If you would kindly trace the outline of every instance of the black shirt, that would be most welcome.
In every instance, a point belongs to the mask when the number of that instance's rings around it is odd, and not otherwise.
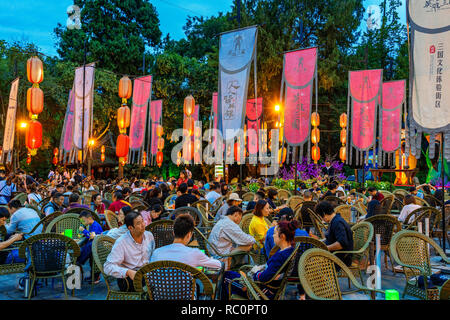
[[[336,214],[334,218],[331,221],[328,230],[326,234],[326,239],[325,244],[330,245],[336,242],[339,242],[343,248],[338,251],[353,251],[353,234],[350,227],[346,221],[339,215],[341,214]],[[352,262],[352,254],[337,254],[336,256],[342,260],[347,266],[350,266]]]
[[[325,166],[323,169],[322,167],[322,172],[324,175],[328,175],[329,177],[333,177],[335,172],[334,173],[334,169],[335,168],[331,167],[327,169]]]
[[[254,201],[250,201],[247,206],[246,209],[246,211],[253,210],[255,208],[256,204],[256,202]]]
[[[192,194],[184,194],[176,198],[175,203],[175,209],[182,207],[188,206],[188,204],[191,204],[199,200]]]

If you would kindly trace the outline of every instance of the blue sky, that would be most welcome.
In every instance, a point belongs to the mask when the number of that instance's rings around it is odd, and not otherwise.
[[[44,54],[51,55],[56,55],[55,42],[53,31],[58,22],[65,25],[67,18],[66,10],[69,5],[73,4],[73,0],[0,0],[0,38],[8,41],[15,40],[24,40],[32,42],[36,44]],[[191,0],[187,1],[173,0],[151,0],[150,2],[155,6],[159,15],[160,23],[160,28],[164,35],[170,33],[171,37],[177,40],[184,37],[184,33],[182,28],[185,23],[187,16],[200,15],[208,16],[215,15],[219,12],[226,12],[231,6],[234,0]],[[364,4],[366,7],[371,4],[380,4],[382,0],[365,0]],[[400,10],[400,18],[405,22],[405,10],[404,6],[405,0],[402,0],[403,6]]]

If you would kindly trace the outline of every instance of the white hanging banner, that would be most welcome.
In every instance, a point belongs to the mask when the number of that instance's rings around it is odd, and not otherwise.
[[[74,86],[75,110],[73,140],[74,146],[79,150],[87,147],[88,139],[90,138],[92,129],[93,99],[95,68],[95,63],[85,65],[85,69],[83,66],[76,69],[75,73]],[[84,101],[84,126],[83,123],[83,99]],[[83,94],[83,77],[84,79],[84,97]]]
[[[12,82],[10,91],[9,102],[6,120],[5,127],[3,143],[3,151],[1,157],[2,157],[1,162],[5,159],[5,164],[10,164],[12,161],[12,155],[11,151],[13,150],[14,144],[14,140],[16,120],[17,101],[17,97],[19,82],[19,77]]]
[[[248,82],[251,64],[256,58],[257,26],[253,26],[246,28],[237,30],[222,34],[219,43],[219,97],[218,102],[219,122],[218,124],[225,140],[234,139],[239,130],[244,128],[248,86]]]
[[[411,141],[411,153],[419,159],[421,153],[420,148],[422,132],[433,134],[450,132],[450,92],[449,88],[450,84],[450,2],[437,0],[416,0],[407,2],[408,21],[411,27],[411,40],[410,89],[410,127],[409,134]],[[450,144],[446,144],[446,149],[450,148]]]

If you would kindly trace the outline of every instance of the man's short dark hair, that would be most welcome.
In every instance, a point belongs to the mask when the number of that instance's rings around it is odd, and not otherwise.
[[[410,192],[416,191],[416,187],[413,186],[409,188],[409,192],[412,193]]]
[[[130,194],[132,192],[131,188],[127,187],[125,187],[122,191],[123,194]]]
[[[58,198],[63,197],[63,194],[59,192],[55,192],[52,196],[53,199],[57,199]]]
[[[213,190],[216,190],[221,188],[220,184],[218,182],[214,182],[213,186]]]
[[[237,212],[239,212],[242,216],[243,212],[243,211],[240,207],[236,206],[233,206],[229,207],[226,213],[226,215],[232,215]]]
[[[161,212],[162,210],[162,206],[159,204],[154,204],[151,208],[151,210],[157,212]]]
[[[257,198],[258,196],[258,200],[262,200],[265,199],[265,193],[260,191],[259,191],[257,192],[256,193]]]
[[[8,207],[11,209],[13,208],[17,209],[22,208],[22,205],[20,201],[18,200],[12,200],[8,203]]]
[[[57,185],[56,188],[64,188],[64,184],[61,183]]]
[[[370,192],[377,191],[377,188],[373,186],[369,186],[371,187],[368,187],[367,191]]]
[[[174,232],[175,238],[183,238],[190,232],[194,230],[194,221],[191,215],[189,214],[180,214],[175,220],[173,228],[174,228]]]
[[[134,227],[134,221],[137,217],[141,216],[140,213],[139,213],[135,211],[131,211],[125,215],[125,217],[124,221],[127,228],[131,226]]]
[[[79,214],[80,219],[82,217],[88,218],[92,218],[93,217],[91,212],[84,210]]]
[[[333,214],[334,210],[332,204],[327,201],[320,201],[316,206],[314,211],[319,215],[322,217],[324,217],[324,215],[329,215]]]
[[[114,195],[117,200],[121,200],[124,199],[123,193],[120,191],[116,191],[114,194]]]
[[[193,187],[194,185],[194,181],[192,179],[188,179],[187,184],[188,187]]]
[[[8,218],[6,219],[10,218],[10,214],[7,208],[3,207],[0,207],[0,218]],[[15,200],[13,201],[17,201],[19,200]],[[9,204],[8,205],[9,207]]]
[[[186,183],[183,183],[179,185],[178,190],[180,192],[183,194],[187,192],[188,187]]]
[[[74,203],[78,202],[78,201],[80,197],[77,193],[73,193],[69,195],[69,203]]]
[[[121,208],[121,209],[125,216],[130,212],[132,211],[132,208],[129,206],[125,206]]]
[[[337,188],[338,187],[336,183],[334,182],[332,182],[328,184],[328,188],[329,190],[333,190]]]

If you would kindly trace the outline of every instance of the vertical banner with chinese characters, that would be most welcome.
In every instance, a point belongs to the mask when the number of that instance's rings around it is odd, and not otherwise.
[[[59,161],[64,163],[66,159],[66,156],[70,154],[73,144],[73,133],[75,102],[74,95],[74,91],[70,89],[68,103],[67,105],[64,123],[61,137],[60,144]]]
[[[4,135],[3,142],[2,157],[0,162],[4,162],[6,164],[12,163],[12,153],[14,145],[15,128],[16,122],[17,101],[17,97],[19,82],[19,77],[12,82],[10,92],[8,109],[6,119]]]
[[[310,142],[309,138],[311,129],[311,108],[314,83],[316,80],[316,92],[315,99],[317,107],[317,47],[292,51],[284,53],[283,70],[283,75],[281,87],[281,96],[280,100],[284,102],[284,120],[283,118],[284,134],[283,143],[286,143],[288,147],[293,147],[293,157],[291,162],[297,162],[299,157],[300,162],[303,158],[305,143],[308,143],[307,152],[307,158],[310,159]]]
[[[258,136],[261,125],[263,106],[263,98],[255,99],[251,99],[247,100],[246,115],[247,130],[247,134],[248,138],[247,143],[249,155],[250,157],[257,156],[258,150]]]
[[[379,130],[381,144],[378,148],[378,161],[380,166],[385,166],[385,158],[387,155],[387,164],[389,165],[393,164],[394,152],[400,148],[401,138],[402,118],[402,114],[405,110],[405,97],[406,81],[403,80],[396,81],[384,82],[382,86],[382,104],[380,105]]]
[[[151,98],[152,76],[149,75],[134,79],[133,92],[133,99],[130,129],[130,149],[128,158],[130,163],[142,164],[142,155],[144,144],[146,130],[148,109]]]
[[[75,105],[74,120],[73,143],[74,149],[76,151],[87,148],[88,141],[92,134],[93,108],[94,79],[95,77],[95,62],[82,67],[78,67],[75,72],[74,87],[74,95]],[[72,160],[76,161],[77,157],[72,157]],[[86,158],[87,152],[84,152],[84,158]]]
[[[218,126],[222,133],[224,140],[229,140],[234,139],[239,132],[244,128],[245,117],[248,85],[251,63],[256,60],[257,26],[249,27],[224,33],[220,35],[219,48],[219,78],[218,107],[219,119]]]
[[[347,163],[352,163],[352,149],[355,148],[356,158],[356,165],[368,164],[370,147],[375,150],[377,125],[376,127],[377,111],[382,90],[382,83],[383,69],[372,70],[351,71],[349,73],[348,109],[346,114],[350,115],[347,121],[351,121],[351,126],[347,125],[351,133],[351,139],[346,140],[351,142],[348,145],[349,150],[347,159]]]
[[[410,27],[410,37],[411,41],[410,50],[411,61],[410,66],[410,105],[409,141],[412,154],[418,159],[421,154],[421,142],[422,132],[431,134],[430,143],[434,147],[434,138],[436,133],[443,133],[445,141],[450,141],[450,17],[450,2],[438,0],[416,0],[407,2],[407,16]],[[450,161],[450,143],[445,143],[445,157]]]

